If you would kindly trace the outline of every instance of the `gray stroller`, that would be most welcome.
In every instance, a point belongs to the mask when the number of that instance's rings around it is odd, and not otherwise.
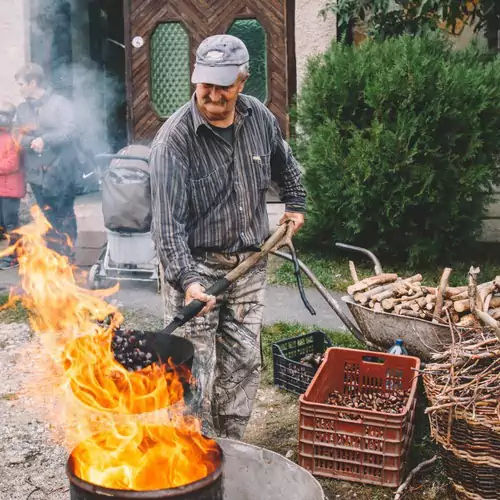
[[[90,269],[88,280],[89,287],[93,289],[108,287],[113,281],[133,281],[156,282],[158,292],[160,288],[160,278],[159,265],[151,235],[151,225],[152,215],[149,164],[149,147],[140,145],[132,145],[124,148],[116,154],[103,154],[96,156],[99,161],[111,160],[102,180],[102,209],[107,235],[107,243],[98,260]]]

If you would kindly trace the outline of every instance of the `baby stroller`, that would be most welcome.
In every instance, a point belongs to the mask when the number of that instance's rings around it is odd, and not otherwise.
[[[158,292],[160,288],[160,278],[159,265],[151,235],[152,208],[151,201],[149,163],[149,147],[140,145],[132,145],[124,148],[116,154],[102,154],[97,156],[98,161],[111,160],[109,167],[105,172],[102,181],[102,209],[107,235],[107,243],[98,260],[90,269],[88,283],[91,289],[105,288],[112,280],[131,281],[156,282]]]

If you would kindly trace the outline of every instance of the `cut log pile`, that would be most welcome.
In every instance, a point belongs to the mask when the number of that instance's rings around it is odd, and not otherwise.
[[[442,274],[439,287],[422,286],[422,275],[418,274],[405,278],[401,277],[394,273],[385,273],[358,280],[357,274],[350,264],[354,283],[346,289],[356,303],[372,308],[375,312],[384,312],[427,320],[437,323],[447,323],[451,322],[457,326],[471,328],[486,324],[493,328],[497,326],[497,321],[500,317],[500,275],[492,281],[477,284],[477,276],[479,269],[471,267],[469,274],[469,281],[468,285],[453,287],[448,286],[451,268],[445,268]]]

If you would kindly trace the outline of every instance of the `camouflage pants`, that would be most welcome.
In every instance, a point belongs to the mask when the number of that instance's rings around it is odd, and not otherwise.
[[[216,436],[241,439],[251,414],[255,397],[260,383],[260,334],[264,304],[264,298],[267,273],[267,261],[263,258],[252,270],[233,284],[225,294],[218,298],[216,308],[205,316],[195,318],[173,333],[188,339],[194,344],[193,374],[196,385],[192,388],[193,396],[189,404],[193,413],[202,419],[204,434],[212,437]],[[239,263],[236,257],[225,257],[221,254],[206,253],[203,257],[196,258],[197,270],[204,284],[211,285]],[[184,295],[163,281],[164,317],[165,325],[171,322],[176,313],[184,306]],[[250,254],[240,254],[239,258],[245,258]]]

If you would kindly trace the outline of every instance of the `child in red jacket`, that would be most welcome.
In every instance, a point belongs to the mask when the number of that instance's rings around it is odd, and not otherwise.
[[[24,174],[21,169],[19,151],[18,145],[12,134],[11,130],[16,110],[15,106],[10,101],[0,102],[0,239],[5,239],[6,235],[10,237],[12,242],[16,236],[10,232],[19,227],[19,214],[20,202],[26,193]],[[0,271],[17,266],[17,259],[13,256],[7,256],[0,260]]]

